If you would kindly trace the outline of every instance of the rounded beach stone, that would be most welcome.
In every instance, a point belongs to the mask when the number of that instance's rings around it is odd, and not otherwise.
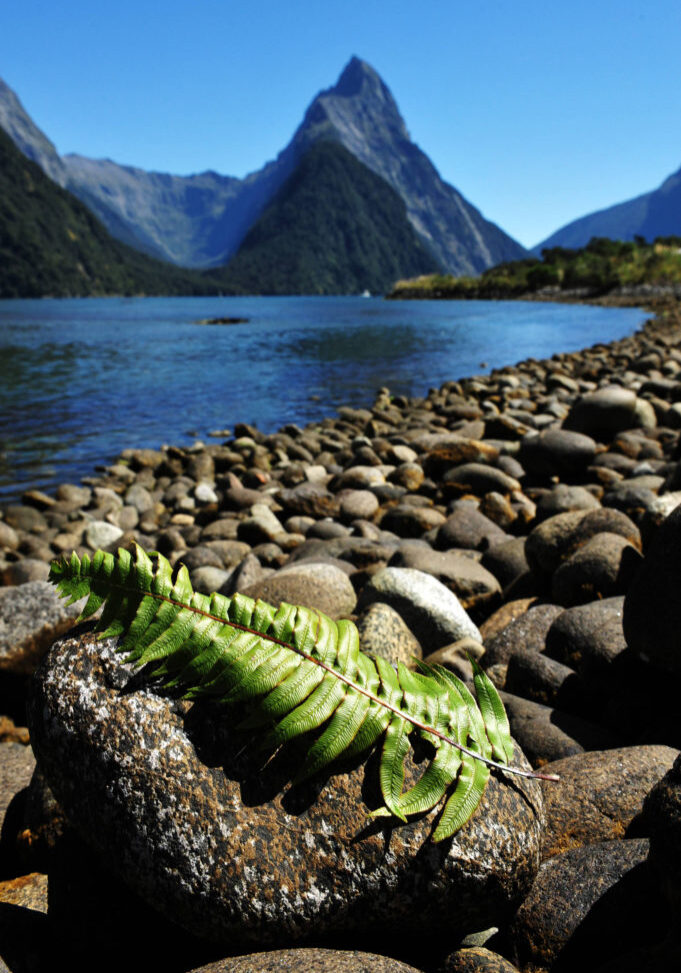
[[[508,662],[512,654],[519,650],[539,653],[543,652],[547,633],[555,620],[563,612],[559,605],[542,604],[532,606],[516,618],[512,619],[503,629],[487,639],[483,663],[485,667],[500,663]]]
[[[517,967],[498,954],[482,946],[475,946],[458,950],[449,955],[439,968],[438,973],[518,973]]]
[[[226,958],[194,969],[191,973],[292,973],[368,973],[421,973],[416,968],[391,957],[355,950],[342,950],[318,948],[299,948],[297,949],[279,949]]]
[[[595,535],[559,566],[553,575],[552,584],[552,596],[554,601],[565,606],[570,606],[592,601],[598,598],[606,598],[625,593],[628,589],[641,557],[637,549],[621,535],[605,532]]]
[[[519,455],[519,460],[527,473],[534,476],[547,477],[554,475],[572,477],[584,472],[596,456],[597,444],[590,436],[560,428],[550,428],[539,433],[530,434],[522,440]]]
[[[54,586],[44,581],[36,581],[0,589],[0,671],[20,675],[31,675],[42,657],[54,641],[72,627],[85,602],[81,601],[69,606],[58,595]]]
[[[105,521],[95,520],[89,524],[85,531],[84,537],[87,544],[92,550],[105,549],[115,544],[123,535],[123,530],[116,526]]]
[[[497,525],[474,507],[467,505],[457,507],[437,531],[435,546],[440,549],[465,548],[484,551],[493,546],[509,539],[509,535]]]
[[[677,673],[681,671],[681,599],[679,595],[681,588],[681,507],[677,507],[660,525],[642,562],[626,594],[624,603],[623,624],[624,633],[627,644],[634,653],[657,666]]]
[[[548,631],[546,638],[546,654],[570,666],[588,678],[607,675],[612,663],[626,648],[622,624],[624,596],[616,596],[611,598],[602,599],[567,609],[557,616]]]
[[[504,687],[508,692],[542,704],[573,712],[582,713],[585,707],[586,690],[582,680],[574,670],[539,652],[529,650],[521,646],[509,659]]]
[[[646,820],[640,818],[646,795],[671,767],[680,751],[661,745],[642,745],[579,754],[556,761],[543,767],[544,772],[558,774],[559,782],[542,782],[547,822],[543,843],[542,856],[546,859],[574,847],[601,841],[623,838],[634,829],[637,837],[645,837],[650,833]]]
[[[467,612],[489,612],[501,601],[501,589],[499,583],[493,574],[472,558],[452,551],[443,552],[435,551],[428,545],[421,546],[405,544],[391,557],[390,566],[410,568],[433,575],[455,594]]]
[[[122,663],[113,638],[97,642],[86,634],[56,643],[34,681],[30,710],[31,739],[43,772],[76,832],[90,845],[103,864],[157,910],[196,936],[227,943],[233,951],[250,945],[283,947],[312,935],[381,932],[391,943],[412,941],[415,935],[460,937],[472,930],[500,924],[525,896],[536,873],[543,822],[541,791],[536,781],[491,777],[479,808],[459,834],[435,846],[430,840],[435,812],[404,825],[381,819],[367,823],[367,810],[381,804],[374,761],[296,786],[288,786],[301,760],[301,747],[288,746],[265,765],[247,744],[252,737],[232,730],[228,710],[219,704],[174,701],[157,695]],[[517,749],[514,762],[525,763]]]
[[[427,532],[438,528],[446,521],[446,517],[439,511],[429,506],[416,506],[404,503],[388,509],[379,523],[382,529],[391,531],[399,537],[408,538],[418,538]]]
[[[2,584],[8,586],[17,586],[26,584],[32,582],[37,582],[46,581],[49,574],[49,564],[45,562],[32,557],[28,557],[6,565],[2,572]]]
[[[609,441],[618,432],[637,427],[652,427],[656,424],[654,412],[650,406],[650,411],[640,404],[634,391],[618,386],[610,386],[587,394],[578,399],[572,407],[564,423],[566,429],[583,432],[601,441]]]
[[[495,467],[482,463],[466,463],[452,469],[445,473],[442,479],[442,486],[445,493],[456,495],[470,493],[480,496],[490,492],[496,492],[505,495],[521,489],[519,481]]]
[[[400,661],[410,668],[414,668],[414,660],[422,657],[422,650],[420,644],[397,612],[387,604],[375,601],[357,620],[361,650],[373,656],[380,656],[395,664]]]
[[[528,536],[525,549],[526,556],[532,570],[539,575],[551,575],[563,561],[597,534],[605,532],[618,534],[628,540],[640,551],[641,537],[638,529],[631,519],[619,510],[605,508],[590,510],[578,510],[557,514],[535,527]]]
[[[357,600],[353,586],[346,573],[335,565],[323,562],[308,561],[287,566],[267,578],[241,590],[241,593],[275,605],[285,602],[319,610],[333,618],[337,618],[354,612]]]
[[[638,947],[665,936],[667,919],[666,910],[651,870],[646,863],[649,845],[645,838],[621,841],[607,841],[571,849],[544,862],[531,891],[516,915],[509,934],[520,968],[562,971],[595,970],[614,956],[627,954]]]
[[[389,956],[380,956],[376,953],[364,953],[359,950],[323,949],[303,948],[297,949],[274,949],[265,953],[249,953],[245,956],[232,956],[197,968],[191,973],[291,973],[292,969],[296,973],[368,973],[421,973],[416,968]]]
[[[467,635],[481,642],[479,630],[470,618],[455,595],[437,579],[421,571],[408,568],[386,567],[375,573],[361,591],[358,606],[360,610],[378,601],[387,603],[398,612],[419,641],[425,655]]]
[[[379,502],[375,494],[368,490],[347,490],[338,495],[340,503],[340,517],[346,524],[358,519],[371,519],[379,508]]]

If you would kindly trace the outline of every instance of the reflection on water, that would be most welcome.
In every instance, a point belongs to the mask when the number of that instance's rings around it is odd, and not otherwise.
[[[644,319],[643,311],[526,303],[460,302],[390,302],[352,298],[161,298],[149,299],[34,300],[0,302],[0,497],[8,500],[30,485],[46,488],[90,474],[97,463],[109,462],[125,447],[191,442],[190,429],[203,435],[244,420],[270,432],[287,422],[305,423],[333,413],[339,405],[370,406],[377,389],[385,384],[396,394],[421,395],[446,380],[477,373],[483,360],[492,367],[578,348],[631,333]],[[198,319],[222,316],[249,318],[247,325],[197,326]]]

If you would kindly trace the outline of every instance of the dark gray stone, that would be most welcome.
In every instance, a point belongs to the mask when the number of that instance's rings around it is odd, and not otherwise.
[[[499,632],[487,640],[484,661],[485,667],[499,663],[507,663],[513,653],[520,650],[539,653],[543,652],[547,633],[556,618],[560,615],[562,610],[559,605],[542,604],[531,607],[509,623]]]
[[[595,535],[559,566],[553,575],[552,584],[552,597],[555,602],[568,606],[590,602],[598,598],[607,598],[627,592],[641,558],[640,552],[622,535],[604,532]]]
[[[593,460],[596,454],[597,444],[590,436],[560,428],[550,428],[538,434],[530,434],[522,440],[519,456],[519,460],[528,474],[540,477],[548,477],[556,475],[570,479],[583,473]]]
[[[585,750],[610,749],[620,743],[615,734],[602,727],[576,716],[506,692],[500,693],[508,715],[512,735],[535,768]]]
[[[623,625],[627,645],[639,656],[650,661],[657,666],[677,673],[681,671],[681,599],[679,595],[681,588],[681,507],[677,507],[660,525],[646,554],[627,592],[624,604]]]
[[[473,507],[469,506],[460,506],[449,516],[444,524],[438,529],[435,546],[440,549],[465,548],[484,551],[493,546],[509,539],[509,535],[496,524]]]
[[[606,676],[610,670],[611,664],[626,648],[622,624],[624,596],[616,596],[565,609],[553,622],[546,636],[546,654],[570,666],[588,678]]]
[[[573,973],[577,970],[593,971],[616,955],[626,955],[633,950],[663,937],[666,932],[667,914],[653,875],[646,862],[648,842],[645,838],[622,841],[607,841],[569,850],[544,862],[532,890],[515,917],[510,934],[521,969],[549,969],[554,973]]]

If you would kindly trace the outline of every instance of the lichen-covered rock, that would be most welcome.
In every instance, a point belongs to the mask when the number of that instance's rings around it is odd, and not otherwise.
[[[648,825],[640,817],[646,795],[671,767],[679,751],[667,746],[647,745],[590,752],[568,757],[550,764],[543,769],[560,777],[559,782],[542,782],[546,811],[547,825],[543,843],[543,858],[549,858],[572,847],[624,837],[634,825],[637,837],[649,834]]]
[[[58,641],[37,673],[29,709],[32,739],[39,763],[69,820],[106,866],[155,908],[196,936],[240,946],[289,945],[312,935],[366,931],[394,942],[443,932],[450,938],[500,923],[523,898],[537,871],[543,818],[541,790],[535,781],[491,779],[478,810],[458,835],[435,846],[430,840],[435,813],[399,826],[388,820],[367,821],[366,813],[381,804],[375,761],[297,786],[288,786],[300,759],[300,747],[283,748],[266,766],[251,737],[232,730],[225,706],[169,700],[145,686],[115,652],[115,640],[97,642],[88,634]]]

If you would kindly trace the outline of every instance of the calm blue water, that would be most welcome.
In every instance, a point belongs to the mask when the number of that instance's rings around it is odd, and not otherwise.
[[[381,299],[312,297],[304,298],[163,298],[0,301],[0,499],[5,502],[30,486],[49,490],[61,482],[77,482],[98,464],[111,462],[123,448],[189,443],[213,430],[232,427],[237,420],[254,423],[267,433],[290,421],[301,424],[333,414],[339,405],[369,406],[378,388],[386,384],[395,394],[422,395],[441,382],[486,371],[480,363],[493,367],[609,341],[633,332],[646,317],[641,310],[510,302],[387,302]],[[248,317],[249,324],[199,327],[196,320],[220,316]]]

